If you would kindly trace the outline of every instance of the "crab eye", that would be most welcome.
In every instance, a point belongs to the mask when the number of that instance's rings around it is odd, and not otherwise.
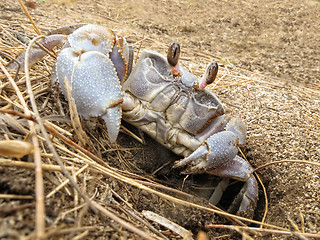
[[[178,63],[180,56],[180,45],[178,43],[174,42],[175,43],[172,43],[170,47],[168,49],[167,57],[168,63],[172,66],[176,66]]]
[[[208,65],[205,75],[205,80],[207,85],[212,84],[215,79],[217,75],[218,71],[218,66],[217,62],[213,61]]]

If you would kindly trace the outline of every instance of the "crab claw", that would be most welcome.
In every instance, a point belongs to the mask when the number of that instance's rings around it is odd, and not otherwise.
[[[116,71],[111,60],[105,54],[95,51],[86,52],[79,56],[70,48],[66,48],[61,51],[57,60],[56,71],[60,86],[63,93],[66,97],[66,90],[64,84],[65,76],[70,81],[72,89],[71,93],[77,107],[78,113],[85,118],[101,116],[106,122],[109,138],[111,142],[115,142],[120,128],[121,113],[121,109],[119,105],[123,101],[119,82]]]
[[[222,165],[235,157],[238,152],[237,146],[239,141],[235,134],[229,131],[225,131],[214,134],[210,137],[195,151],[187,157],[180,161],[175,163],[174,167],[182,167],[188,165],[187,170],[183,173],[189,173],[196,174],[206,172],[216,168]]]
[[[231,205],[228,211],[233,213],[237,212],[238,215],[247,216],[252,216],[254,210],[258,199],[258,187],[257,182],[253,174],[253,169],[248,162],[237,155],[238,151],[238,145],[244,143],[246,136],[246,128],[244,122],[236,118],[231,118],[225,126],[224,131],[216,133],[207,138],[195,151],[185,158],[175,163],[174,167],[182,167],[186,166],[186,170],[182,173],[187,174],[209,173],[220,177],[224,179],[217,187],[209,201],[215,204],[218,203],[224,191],[228,185],[228,179],[232,178],[238,180],[245,182],[243,187]]]

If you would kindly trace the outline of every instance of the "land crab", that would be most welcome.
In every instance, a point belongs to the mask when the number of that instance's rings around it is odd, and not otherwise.
[[[185,68],[179,65],[180,47],[176,42],[170,46],[166,57],[157,52],[145,49],[141,54],[136,64],[132,70],[133,53],[125,38],[102,26],[86,24],[61,28],[45,38],[41,42],[46,48],[51,49],[56,45],[64,42],[68,34],[67,40],[58,56],[53,72],[53,81],[58,81],[62,92],[66,97],[65,78],[69,81],[72,88],[71,93],[75,101],[79,115],[85,118],[100,116],[105,120],[110,141],[115,143],[119,131],[121,118],[142,130],[163,145],[184,158],[174,164],[174,168],[184,168],[183,173],[190,174],[209,173],[220,177],[224,180],[217,186],[210,199],[211,203],[218,203],[224,190],[227,186],[230,178],[243,181],[244,185],[230,206],[229,211],[242,215],[251,216],[256,206],[258,195],[258,185],[253,173],[253,169],[247,161],[237,155],[238,151],[238,145],[244,143],[246,138],[246,127],[242,120],[231,117],[217,97],[205,87],[217,77],[218,65],[215,61],[209,64],[203,77],[199,80]],[[33,64],[46,54],[40,49],[34,48],[29,55]],[[7,67],[15,69],[17,64],[13,62]],[[24,54],[17,58],[18,62],[23,62]]]

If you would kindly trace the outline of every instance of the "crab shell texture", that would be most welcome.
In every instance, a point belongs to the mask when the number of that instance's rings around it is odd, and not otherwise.
[[[121,110],[120,103],[123,101],[119,81],[124,81],[127,76],[128,68],[128,64],[131,60],[128,46],[125,38],[117,35],[111,30],[102,26],[88,24],[76,30],[68,36],[68,42],[60,53],[56,63],[53,78],[57,78],[61,89],[64,95],[67,96],[65,84],[65,78],[69,81],[71,88],[71,94],[75,101],[79,115],[86,118],[101,116],[106,122],[110,140],[115,143],[119,130],[121,115]]]
[[[222,104],[216,96],[210,91],[206,89],[200,90],[194,88],[194,84],[198,82],[198,79],[184,68],[180,66],[181,74],[177,77],[173,76],[169,65],[166,58],[154,51],[143,51],[134,69],[123,86],[123,91],[134,99],[137,107],[128,111],[124,111],[123,118],[128,122],[136,126],[146,132],[159,142],[179,155],[187,156],[194,151],[210,136],[223,130],[230,119],[230,115],[227,114]],[[244,125],[242,131],[246,131]],[[242,144],[245,139],[241,139]]]

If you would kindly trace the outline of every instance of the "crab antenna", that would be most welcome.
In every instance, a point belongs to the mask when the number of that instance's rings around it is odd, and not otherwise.
[[[180,74],[180,69],[178,61],[179,61],[180,55],[180,46],[178,43],[174,42],[175,43],[172,43],[168,49],[167,58],[167,60],[171,68],[171,71],[174,76],[179,76]]]
[[[207,67],[203,77],[200,79],[199,84],[199,88],[202,89],[203,89],[208,85],[214,82],[215,79],[217,75],[218,71],[218,66],[217,62],[213,61],[210,63],[209,63]]]

